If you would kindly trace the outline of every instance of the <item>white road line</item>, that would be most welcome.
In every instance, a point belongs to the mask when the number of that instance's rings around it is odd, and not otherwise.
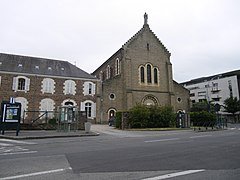
[[[173,138],[169,139],[165,139],[153,140],[143,141],[146,143],[158,142],[171,141],[175,140],[179,140],[179,138]]]
[[[12,144],[2,143],[0,143],[0,146],[14,146]]]
[[[33,173],[26,174],[14,176],[4,177],[5,178],[0,178],[0,180],[4,180],[17,179],[27,177],[40,175],[49,174],[53,173],[62,172],[66,170],[71,170],[72,168],[70,167],[68,168],[58,169],[46,171],[37,172]]]
[[[39,151],[25,151],[21,152],[12,152],[6,153],[8,152],[0,154],[0,156],[12,155],[23,154],[37,153]],[[0,180],[1,180],[1,179],[0,178]]]
[[[193,136],[189,138],[196,138],[209,137],[213,135],[202,135],[200,136]]]
[[[32,142],[22,141],[18,140],[4,139],[0,139],[0,141],[4,142],[8,142],[20,144],[27,144],[32,145],[37,143]]]
[[[142,179],[145,180],[159,180],[166,179],[179,176],[191,174],[206,171],[203,169],[199,170],[189,170],[175,173],[167,174],[163,175],[150,178]]]

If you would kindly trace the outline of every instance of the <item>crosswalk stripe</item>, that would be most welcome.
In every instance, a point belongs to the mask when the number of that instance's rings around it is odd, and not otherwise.
[[[31,142],[23,141],[7,139],[0,139],[0,156],[11,155],[22,154],[35,153],[38,151],[31,151],[28,149],[24,147],[20,147],[22,146],[27,145],[37,144],[33,142]]]
[[[24,154],[37,153],[37,151],[21,151],[17,152],[6,152],[1,154],[0,152],[0,156],[11,155]],[[1,180],[1,177],[0,179]]]
[[[4,142],[8,142],[20,144],[28,144],[31,145],[36,144],[38,143],[32,142],[22,141],[18,140],[4,139],[0,139],[0,141]]]
[[[0,143],[0,146],[14,146],[12,144],[2,143]]]

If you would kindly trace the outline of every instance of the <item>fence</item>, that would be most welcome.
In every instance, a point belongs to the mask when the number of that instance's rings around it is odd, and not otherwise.
[[[55,118],[57,112],[55,111],[39,111],[35,110],[25,111],[24,109],[22,119],[21,123],[22,122],[24,124],[47,123],[48,123],[49,120]]]

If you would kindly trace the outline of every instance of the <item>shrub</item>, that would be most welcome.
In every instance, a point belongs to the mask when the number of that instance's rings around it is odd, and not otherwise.
[[[160,110],[161,117],[160,122],[163,122],[162,127],[175,127],[176,123],[175,118],[176,116],[174,112],[173,113],[173,108],[170,106],[164,106],[160,108],[161,112]]]
[[[216,121],[216,115],[214,113],[203,111],[199,112],[191,112],[190,114],[190,118],[193,125],[194,126],[208,126],[213,125]]]
[[[129,113],[129,117],[128,122],[131,128],[143,128],[147,127],[149,116],[150,116],[149,111],[146,106],[142,105],[136,105],[134,108],[130,109]]]
[[[161,106],[163,107],[157,106],[150,106],[140,105],[136,105],[136,106],[129,110],[129,117],[128,122],[131,128],[156,128],[167,127],[171,127],[175,126],[175,115],[171,106]]]
[[[120,128],[122,125],[122,112],[116,112],[115,125],[116,128]]]
[[[57,122],[55,118],[51,118],[53,119],[49,119],[48,124],[55,125],[57,124]]]

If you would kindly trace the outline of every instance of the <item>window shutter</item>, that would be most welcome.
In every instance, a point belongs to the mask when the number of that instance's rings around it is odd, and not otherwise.
[[[17,79],[18,78],[14,77],[13,80],[12,90],[16,91],[17,89]]]
[[[95,95],[96,88],[96,84],[92,84],[92,95]]]
[[[88,95],[89,84],[86,82],[82,85],[85,86],[83,88],[83,92],[84,96]]]
[[[71,80],[69,83],[69,94],[74,94],[73,92],[74,86],[74,84]]]
[[[80,109],[81,111],[85,111],[85,107],[83,102],[81,102],[81,106]]]
[[[25,90],[28,91],[29,91],[30,87],[30,79],[28,78],[26,78]]]
[[[96,103],[92,103],[92,117],[95,118],[96,116]]]
[[[54,94],[55,84],[54,80],[51,80],[51,93]]]
[[[47,83],[46,79],[43,79],[42,84],[42,93],[45,93],[47,88],[46,89]]]

